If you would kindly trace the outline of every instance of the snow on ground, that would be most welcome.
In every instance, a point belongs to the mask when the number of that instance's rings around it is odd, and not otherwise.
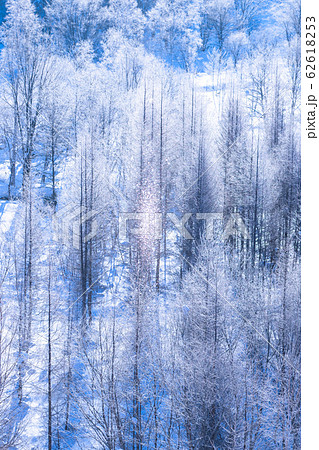
[[[10,161],[8,160],[1,160],[0,158],[0,198],[4,199],[7,198],[8,194],[8,187],[10,179]],[[16,186],[21,186],[22,182],[22,165],[18,163],[16,165],[16,172],[15,176]]]
[[[10,166],[9,161],[4,161],[0,166],[0,198],[5,198],[8,194],[8,185],[10,174]]]
[[[0,236],[5,237],[6,233],[8,233],[10,230],[13,224],[15,217],[15,215],[17,211],[19,206],[17,202],[11,201],[0,201]]]

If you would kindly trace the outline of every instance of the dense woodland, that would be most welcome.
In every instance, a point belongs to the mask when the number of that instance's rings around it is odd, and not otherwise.
[[[113,450],[300,449],[300,5],[297,0],[64,0],[0,0],[0,449],[108,449]],[[141,220],[126,220],[127,232],[123,237],[123,213],[140,213]],[[152,232],[152,219],[161,215],[160,238]],[[202,214],[216,214],[205,221]]]

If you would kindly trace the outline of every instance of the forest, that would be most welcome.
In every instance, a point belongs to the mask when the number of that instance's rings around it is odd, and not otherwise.
[[[300,449],[300,0],[0,0],[0,450],[27,450],[205,450]]]

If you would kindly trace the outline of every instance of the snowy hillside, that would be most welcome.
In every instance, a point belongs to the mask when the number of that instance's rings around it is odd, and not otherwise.
[[[298,1],[216,0],[9,0],[0,9],[0,270],[0,449],[24,450],[61,449],[109,450],[300,449],[300,5]]]

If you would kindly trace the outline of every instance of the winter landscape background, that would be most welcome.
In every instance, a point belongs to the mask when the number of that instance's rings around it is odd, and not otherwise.
[[[33,0],[0,0],[0,449],[108,449],[112,450],[201,449],[300,449],[300,3],[296,0]]]

